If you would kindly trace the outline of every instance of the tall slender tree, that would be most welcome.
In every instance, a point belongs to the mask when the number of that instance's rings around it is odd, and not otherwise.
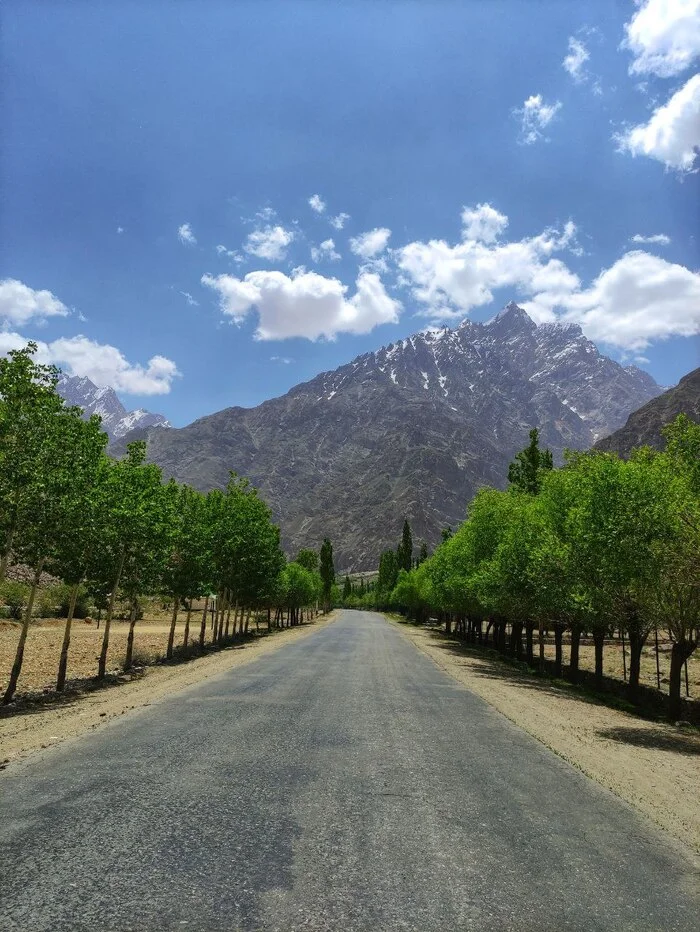
[[[335,570],[333,556],[333,548],[331,542],[328,538],[324,538],[320,551],[320,574],[322,582],[322,596],[324,604],[324,609],[327,613],[330,608],[332,591],[335,580]]]

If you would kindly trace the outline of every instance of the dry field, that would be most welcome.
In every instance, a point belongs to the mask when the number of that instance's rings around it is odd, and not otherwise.
[[[30,627],[25,648],[23,667],[18,686],[18,693],[54,689],[65,623],[65,619],[36,619]],[[97,623],[87,624],[81,619],[75,619],[72,627],[68,666],[68,679],[83,679],[96,675],[104,627],[97,628]],[[135,626],[134,663],[151,661],[165,654],[170,623],[168,612],[154,612],[146,615]],[[0,692],[7,686],[20,632],[19,623],[0,621]],[[110,641],[107,668],[110,672],[121,670],[125,654],[129,623],[121,620],[113,620],[110,632]],[[190,640],[198,638],[202,612],[195,611],[192,615],[190,627]],[[182,644],[185,624],[184,610],[177,621],[175,646]],[[212,638],[208,618],[207,641]]]

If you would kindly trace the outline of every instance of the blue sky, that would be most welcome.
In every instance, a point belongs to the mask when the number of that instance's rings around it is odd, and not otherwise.
[[[663,384],[671,384],[700,363],[699,185],[694,146],[700,145],[700,0],[588,3],[505,0],[210,2],[17,2],[2,9],[2,85],[0,350],[38,339],[43,357],[118,390],[126,405],[164,412],[177,426],[228,405],[253,405],[321,372],[426,326],[487,319],[513,297],[538,320],[577,320],[604,351],[624,362],[637,360]]]

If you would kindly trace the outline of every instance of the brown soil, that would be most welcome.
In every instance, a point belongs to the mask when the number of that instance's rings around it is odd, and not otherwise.
[[[655,821],[697,855],[700,851],[700,797],[698,791],[700,772],[700,734],[697,729],[647,721],[588,699],[579,692],[522,672],[475,649],[466,648],[432,628],[416,627],[395,622],[400,630],[442,669],[553,751]]]
[[[334,612],[296,627],[276,631],[185,663],[146,668],[145,673],[125,682],[117,688],[109,688],[77,695],[67,695],[65,700],[47,705],[30,705],[10,714],[0,712],[0,769],[34,752],[69,738],[76,737],[128,712],[167,698],[173,693],[234,668],[251,662],[268,653],[306,636],[334,621]],[[152,637],[162,644],[162,631],[154,632],[144,638]],[[87,649],[92,673],[95,668],[94,653]]]

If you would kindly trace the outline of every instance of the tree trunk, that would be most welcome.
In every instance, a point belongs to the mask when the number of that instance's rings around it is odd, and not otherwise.
[[[132,601],[131,605],[126,653],[124,664],[124,670],[128,670],[131,669],[133,658],[133,653],[134,635],[137,612],[137,600],[135,597]]]
[[[192,607],[192,600],[190,599],[187,604],[187,608],[186,619],[183,638],[183,647],[186,649],[188,646],[189,638],[190,622]]]
[[[562,677],[563,660],[563,652],[562,648],[564,625],[558,623],[554,623],[555,645],[555,677],[560,678]]]
[[[71,636],[71,629],[80,583],[75,583],[71,589],[68,613],[65,626],[62,646],[60,655],[56,687],[57,692],[64,691],[67,669],[68,654]]]
[[[446,635],[450,636],[452,632],[452,622],[450,613],[447,613],[445,619],[445,631]]]
[[[171,661],[173,654],[176,625],[179,609],[179,596],[175,594],[168,639],[166,653],[166,658]]]
[[[570,681],[575,684],[578,683],[579,675],[579,653],[581,630],[580,626],[576,625],[571,625],[571,636],[570,659],[569,668],[568,672]]]
[[[672,721],[677,721],[682,716],[681,681],[683,665],[692,654],[697,646],[697,642],[685,639],[672,643],[669,683],[669,714]]]
[[[522,634],[523,626],[522,622],[518,621],[512,623],[511,627],[510,648],[510,653],[518,659],[522,659]]]
[[[112,590],[105,620],[105,625],[98,667],[97,679],[103,679],[106,674],[106,668],[110,631],[113,612],[116,600],[117,593],[125,561],[126,551],[124,548],[121,555],[114,585]]]
[[[605,630],[596,629],[593,633],[595,657],[595,682],[597,687],[602,687],[603,683],[603,656],[605,636]]]
[[[538,628],[539,663],[539,673],[544,675],[546,666],[545,659],[545,645],[544,624],[542,619],[540,617]]]
[[[534,623],[528,621],[525,626],[526,634],[526,659],[529,666],[534,666],[534,652],[533,645]]]
[[[8,686],[3,697],[3,704],[7,705],[11,702],[15,693],[22,667],[25,644],[31,619],[32,610],[44,563],[44,558],[42,558],[36,568],[28,601],[25,610],[22,627]]]
[[[628,683],[631,690],[636,690],[639,686],[641,659],[641,654],[648,635],[642,633],[637,629],[631,627],[628,631],[630,654],[629,677]]]
[[[205,602],[200,626],[199,639],[199,644],[200,650],[203,650],[205,641],[207,615],[209,600],[208,594],[205,598]]]
[[[244,632],[243,632],[246,636],[248,633],[250,616],[251,614],[251,609],[249,608],[246,614],[245,621]],[[242,608],[241,611],[241,617],[243,613],[243,612]]]

